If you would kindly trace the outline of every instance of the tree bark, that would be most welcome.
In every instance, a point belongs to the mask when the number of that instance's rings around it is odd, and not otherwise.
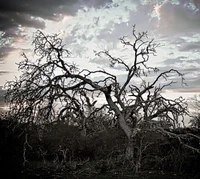
[[[108,103],[115,113],[115,114],[117,117],[118,122],[120,127],[124,132],[127,137],[128,141],[126,149],[126,153],[125,155],[127,160],[134,164],[134,148],[136,143],[136,139],[137,129],[135,126],[134,128],[130,127],[126,121],[124,116],[116,104],[113,102],[111,97],[109,93],[108,95],[106,92],[105,96]]]
[[[134,162],[134,145],[135,141],[134,143],[135,139],[134,138],[130,138],[129,140],[128,138],[128,141],[126,149],[126,159],[132,163]]]
[[[135,160],[134,155],[134,149],[136,145],[136,139],[137,129],[135,128],[134,127],[130,136],[127,136],[128,140],[126,150],[126,159],[129,160],[133,165],[135,161],[133,160]]]

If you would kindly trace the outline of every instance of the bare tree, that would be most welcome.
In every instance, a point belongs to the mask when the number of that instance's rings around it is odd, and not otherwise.
[[[32,61],[23,53],[24,61],[19,63],[19,70],[23,73],[18,79],[7,83],[7,96],[6,98],[10,105],[10,114],[17,116],[18,120],[25,122],[46,122],[63,119],[66,120],[73,119],[82,120],[85,118],[84,103],[86,104],[89,98],[101,95],[105,97],[106,101],[101,107],[97,108],[94,103],[91,103],[95,110],[105,109],[110,113],[114,114],[114,117],[117,123],[127,136],[128,142],[126,153],[126,157],[132,161],[134,158],[134,153],[135,139],[137,134],[141,129],[141,123],[151,123],[152,119],[157,119],[168,122],[174,126],[178,126],[180,118],[184,120],[184,115],[188,114],[187,104],[182,97],[173,100],[165,98],[161,93],[164,89],[177,82],[173,79],[180,79],[183,86],[184,82],[183,74],[173,68],[166,71],[161,72],[156,68],[148,66],[149,58],[156,54],[156,49],[159,45],[153,42],[155,41],[148,38],[147,32],[137,33],[133,25],[133,43],[126,37],[120,38],[121,43],[132,50],[132,64],[127,64],[122,58],[116,57],[106,50],[95,53],[101,58],[107,58],[110,64],[110,68],[121,67],[127,75],[122,84],[118,81],[117,75],[101,69],[93,71],[86,69],[80,69],[73,63],[69,62],[70,53],[62,44],[62,40],[56,35],[44,35],[41,31],[37,31],[33,42],[34,46],[34,53],[40,57],[36,61]],[[92,80],[93,75],[105,76],[99,81]],[[151,75],[156,75],[152,81],[147,78]],[[156,128],[164,133],[166,131],[161,127]],[[134,82],[134,80],[140,81],[140,84]],[[166,135],[172,135],[168,130]]]

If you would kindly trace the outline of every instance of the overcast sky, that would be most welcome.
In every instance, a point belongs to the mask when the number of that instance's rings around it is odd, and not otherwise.
[[[99,67],[104,69],[107,62],[103,59],[99,59],[95,57],[93,51],[103,50],[105,49],[110,50],[114,54],[129,60],[129,56],[120,43],[118,38],[126,35],[131,36],[132,25],[136,24],[137,31],[148,31],[150,38],[153,38],[162,45],[157,49],[157,56],[150,59],[151,65],[156,66],[163,70],[174,68],[185,74],[185,79],[189,87],[183,88],[177,85],[171,90],[178,92],[187,92],[189,93],[200,92],[200,0],[0,0],[0,32],[1,36],[0,49],[0,58],[2,61],[0,65],[0,85],[4,85],[5,82],[14,79],[18,74],[16,63],[22,60],[21,53],[24,52],[28,54],[30,58],[34,58],[31,45],[33,33],[38,29],[49,34],[59,33],[67,47],[72,53],[76,63],[81,67],[91,69]],[[120,79],[123,80],[123,72]]]

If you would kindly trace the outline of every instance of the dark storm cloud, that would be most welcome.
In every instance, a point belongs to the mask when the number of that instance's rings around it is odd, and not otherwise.
[[[20,29],[24,27],[31,27],[37,29],[45,29],[45,20],[59,21],[65,16],[75,16],[79,9],[86,7],[90,7],[99,8],[106,5],[108,3],[112,1],[110,0],[54,0],[0,0],[0,30],[6,33],[1,37],[6,38],[11,37],[15,41],[18,39],[24,39],[24,36]],[[5,47],[2,49],[0,49],[0,58],[5,58],[13,48]]]
[[[15,28],[13,30],[20,26],[33,27],[40,29],[43,29],[45,26],[44,22],[32,17],[30,16],[32,15],[26,14],[15,12],[11,12],[7,13],[0,13],[0,20],[1,24],[0,25],[0,30],[4,31],[9,32],[9,29]]]
[[[27,27],[32,27],[42,29],[46,26],[45,25],[44,20],[55,20],[55,21],[59,20],[65,15],[74,16],[77,12],[78,10],[84,6],[93,7],[98,8],[105,5],[105,4],[110,2],[110,0],[104,0],[100,1],[96,0],[92,1],[93,0],[15,0],[17,1],[9,0],[1,0],[0,3],[0,30],[4,31],[8,31],[10,29],[17,28],[19,25]]]
[[[6,0],[2,0],[0,4],[0,19],[1,21],[0,30],[6,31],[11,28],[16,28],[20,25],[27,27],[32,27],[39,28],[41,29],[45,27],[44,25],[44,21],[42,21],[42,19],[55,20],[63,13],[63,5],[69,6],[75,2],[76,0],[72,2],[70,1],[65,1],[65,4],[63,1],[45,0],[41,1],[35,0],[34,1],[30,0],[20,0],[16,1]],[[41,19],[38,18],[43,18]]]

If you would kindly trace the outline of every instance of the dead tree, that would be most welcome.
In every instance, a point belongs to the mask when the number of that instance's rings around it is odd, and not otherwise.
[[[121,67],[126,75],[123,83],[119,83],[117,75],[104,70],[99,70],[91,71],[87,69],[79,69],[74,63],[70,62],[70,53],[62,44],[62,40],[56,35],[44,35],[41,31],[37,31],[33,42],[35,54],[39,57],[36,61],[32,61],[23,53],[24,61],[19,63],[19,69],[22,74],[19,78],[6,84],[7,90],[6,98],[10,105],[10,114],[17,116],[18,120],[25,122],[45,122],[63,119],[84,119],[83,101],[87,101],[89,97],[94,96],[96,97],[100,95],[105,97],[106,101],[100,108],[106,108],[108,112],[113,113],[118,124],[127,137],[128,141],[126,156],[130,161],[134,161],[134,152],[135,140],[137,133],[141,130],[140,126],[141,122],[150,122],[154,119],[162,120],[172,124],[176,127],[179,123],[179,120],[188,114],[187,104],[182,97],[175,99],[167,99],[162,95],[162,91],[175,83],[180,79],[180,83],[184,86],[184,75],[175,69],[170,69],[166,71],[159,72],[158,68],[147,66],[151,56],[155,56],[158,45],[152,40],[148,38],[147,32],[137,33],[133,25],[132,37],[133,41],[125,37],[120,38],[121,43],[126,47],[131,49],[131,63],[126,63],[121,57],[115,57],[108,51],[101,51],[95,54],[100,58],[107,57],[110,68]],[[104,76],[104,78],[97,81],[93,80],[93,75]],[[164,133],[165,129],[157,127]],[[149,76],[154,77],[154,79],[150,81]],[[168,132],[165,134],[177,136]]]

